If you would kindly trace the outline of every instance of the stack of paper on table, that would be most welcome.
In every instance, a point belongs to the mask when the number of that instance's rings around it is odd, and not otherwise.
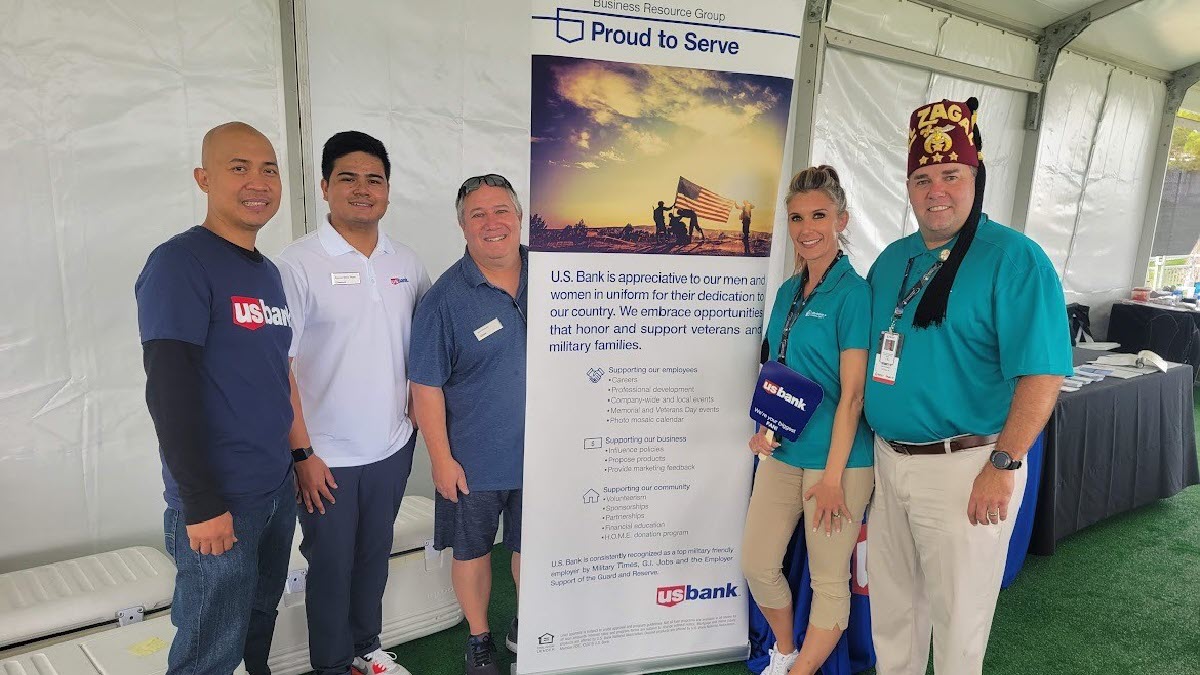
[[[1063,383],[1060,387],[1060,391],[1069,392],[1077,391],[1085,385],[1103,380],[1112,371],[1092,366],[1079,366],[1074,368],[1074,374],[1064,379]]]

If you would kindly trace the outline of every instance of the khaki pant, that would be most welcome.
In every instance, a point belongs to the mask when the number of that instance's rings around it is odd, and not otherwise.
[[[1006,520],[997,525],[970,525],[966,510],[975,479],[988,461],[993,445],[946,454],[913,456],[898,453],[877,436],[875,442],[876,491],[868,526],[868,572],[873,638],[879,675],[925,675],[932,633],[934,644],[934,664],[937,675],[980,675],[1011,536],[1026,484],[1026,467],[1015,471],[1014,488]]]
[[[814,594],[809,623],[821,629],[847,628],[850,604],[849,562],[860,532],[860,524],[872,491],[874,476],[871,467],[845,469],[842,482],[846,506],[851,510],[852,517],[848,522],[842,518],[842,530],[827,537],[823,527],[817,534],[812,531],[816,507],[815,499],[803,500],[804,493],[819,482],[825,471],[797,468],[769,457],[760,461],[756,474],[746,522],[742,552],[742,567],[755,601],[762,607],[777,609],[789,606],[792,601],[790,588],[782,572],[782,564],[787,545],[803,512],[812,588]]]

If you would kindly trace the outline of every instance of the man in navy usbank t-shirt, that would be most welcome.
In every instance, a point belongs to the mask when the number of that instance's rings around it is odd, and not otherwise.
[[[229,123],[213,129],[204,137],[202,167],[194,171],[198,186],[207,194],[208,212],[204,223],[171,238],[152,252],[135,286],[147,384],[147,404],[158,435],[167,506],[164,517],[165,547],[178,566],[171,618],[178,630],[168,658],[168,675],[229,675],[244,658],[249,674],[265,673],[277,606],[285,580],[295,523],[295,506],[288,433],[292,421],[288,353],[291,338],[290,317],[278,269],[255,248],[256,234],[278,210],[281,188],[279,170],[272,145],[261,133],[242,123]]]

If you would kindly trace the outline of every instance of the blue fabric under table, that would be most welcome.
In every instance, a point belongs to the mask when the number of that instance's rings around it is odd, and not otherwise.
[[[819,671],[823,675],[849,675],[867,670],[874,665],[875,657],[871,633],[869,596],[854,583],[865,581],[865,561],[860,565],[860,557],[866,554],[866,527],[864,523],[857,548],[851,560],[851,578],[852,588],[849,626],[830,657]],[[1045,432],[1038,437],[1027,456],[1028,476],[1022,506],[1017,515],[1002,584],[1005,589],[1013,583],[1022,567],[1029,546],[1041,475]],[[794,533],[785,553],[784,572],[792,591],[794,602],[794,628],[796,645],[802,644],[807,627],[812,595],[802,521]],[[747,665],[753,673],[761,673],[769,663],[768,651],[775,643],[774,635],[751,595],[749,599],[750,618],[749,622],[751,650]]]

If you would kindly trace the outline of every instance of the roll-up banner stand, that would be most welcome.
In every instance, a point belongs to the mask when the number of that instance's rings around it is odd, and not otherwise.
[[[772,232],[782,200],[780,189],[803,2],[719,3],[725,7],[590,0],[571,2],[533,2],[528,375],[522,538],[518,673],[643,673],[744,659],[747,654],[748,593],[740,569],[740,543],[751,480],[749,401],[756,380]]]

